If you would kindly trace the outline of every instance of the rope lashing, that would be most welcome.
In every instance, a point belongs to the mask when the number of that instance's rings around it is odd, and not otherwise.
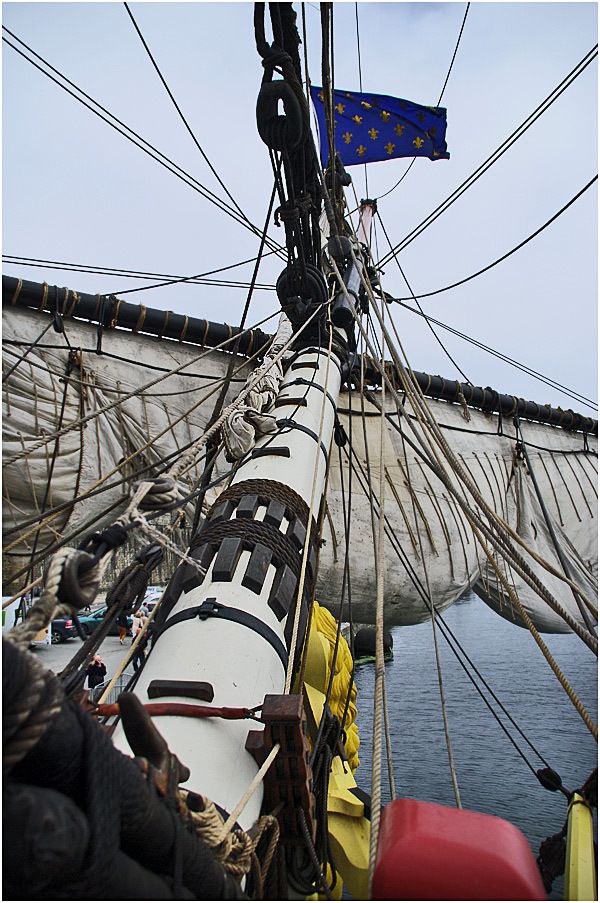
[[[189,323],[189,319],[188,315],[184,315],[184,323],[179,336],[178,339],[179,342],[183,342],[185,338],[187,331]]]
[[[144,305],[140,304],[140,312],[136,324],[133,328],[132,332],[136,335],[143,326],[146,316],[147,309]]]
[[[18,298],[21,292],[23,284],[23,280],[19,278],[12,297],[9,303],[13,307],[17,302]]]
[[[469,411],[467,403],[461,383],[457,380],[456,382],[458,398],[463,410],[463,416],[468,423],[471,419],[471,415]]]
[[[258,819],[249,832],[238,829],[223,835],[224,820],[213,801],[201,795],[179,790],[179,800],[184,803],[188,811],[188,817],[196,832],[211,849],[215,857],[230,874],[240,877],[249,873],[255,860],[259,867],[262,882],[270,867],[279,839],[279,824],[275,816],[265,815]],[[261,840],[269,831],[271,835],[262,863],[256,858],[256,850]],[[258,893],[258,899],[262,898],[262,893]]]
[[[540,844],[537,862],[546,891],[550,893],[554,881],[565,872],[566,858],[566,846],[568,827],[568,820],[564,824],[560,831],[544,839]],[[551,776],[546,774],[547,782],[540,777],[540,771],[538,777],[543,786],[553,791],[559,789],[566,795],[569,800],[576,794],[584,798],[580,802],[592,809],[597,807],[597,769],[594,769],[582,787],[572,791],[565,791],[559,775],[551,769],[543,769],[544,772],[552,772]],[[558,780],[561,786],[555,786]]]
[[[200,795],[179,791],[179,796],[185,803],[189,810],[189,817],[196,832],[211,849],[214,855],[230,873],[242,875],[247,874],[250,869],[251,840],[246,833],[240,830],[229,833],[223,838],[223,828],[224,820],[212,800]]]
[[[48,296],[48,285],[45,281],[42,285],[42,297],[37,309],[40,312],[44,310],[45,308]]]

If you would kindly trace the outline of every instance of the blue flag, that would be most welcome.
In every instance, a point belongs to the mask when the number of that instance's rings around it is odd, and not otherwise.
[[[403,157],[423,156],[432,160],[449,159],[445,141],[446,125],[446,109],[441,107],[429,107],[389,96],[336,90],[334,92],[334,138],[335,148],[345,166]],[[319,126],[322,163],[326,164],[329,157],[329,145],[325,114],[323,89],[317,86],[311,86],[312,99],[316,110]]]

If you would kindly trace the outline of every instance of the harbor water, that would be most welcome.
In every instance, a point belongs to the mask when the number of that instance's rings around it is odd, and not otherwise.
[[[570,790],[581,786],[597,763],[597,746],[529,632],[501,619],[471,592],[444,614],[444,620],[517,724]],[[438,640],[451,741],[463,807],[508,819],[524,832],[536,856],[542,839],[560,830],[566,818],[566,798],[543,788],[498,725],[439,632]],[[431,622],[392,630],[395,657],[385,668],[396,797],[406,797],[455,806],[442,719]],[[543,639],[590,714],[597,721],[597,662],[593,654],[576,635],[544,635]],[[356,676],[361,765],[356,774],[357,784],[370,793],[374,664],[358,666]],[[535,769],[544,766],[510,724],[484,688],[486,695]],[[388,769],[384,758],[382,796],[384,805],[390,799]],[[555,883],[550,899],[562,899],[562,879]]]

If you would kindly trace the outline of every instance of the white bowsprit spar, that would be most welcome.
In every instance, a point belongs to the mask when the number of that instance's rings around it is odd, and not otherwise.
[[[284,315],[282,335],[270,351],[271,365],[287,353],[286,370],[273,405],[280,426],[259,438],[241,464],[229,486],[217,499],[190,549],[202,573],[187,564],[177,583],[183,591],[175,601],[135,691],[142,700],[182,701],[175,688],[189,692],[189,681],[210,685],[212,706],[254,709],[269,695],[289,694],[306,630],[309,602],[313,597],[319,550],[317,522],[321,517],[342,373],[342,356],[330,330],[324,333],[326,345],[291,348],[301,343],[302,327],[294,337]],[[245,747],[249,727],[244,721],[165,717],[156,722],[172,750],[191,768],[189,787],[197,787],[229,813],[234,810],[256,775],[258,766]],[[259,816],[263,791],[259,787],[238,817],[242,827],[249,828]],[[350,267],[346,286],[357,292],[360,279],[359,267]],[[363,226],[367,233],[373,207],[365,206]],[[124,733],[117,728],[115,743],[127,750]]]

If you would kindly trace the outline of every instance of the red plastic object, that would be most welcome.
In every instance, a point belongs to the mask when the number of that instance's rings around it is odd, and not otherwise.
[[[547,900],[546,895],[536,863],[525,837],[514,825],[497,817],[409,799],[392,801],[382,812],[376,864],[372,884],[372,900]]]

